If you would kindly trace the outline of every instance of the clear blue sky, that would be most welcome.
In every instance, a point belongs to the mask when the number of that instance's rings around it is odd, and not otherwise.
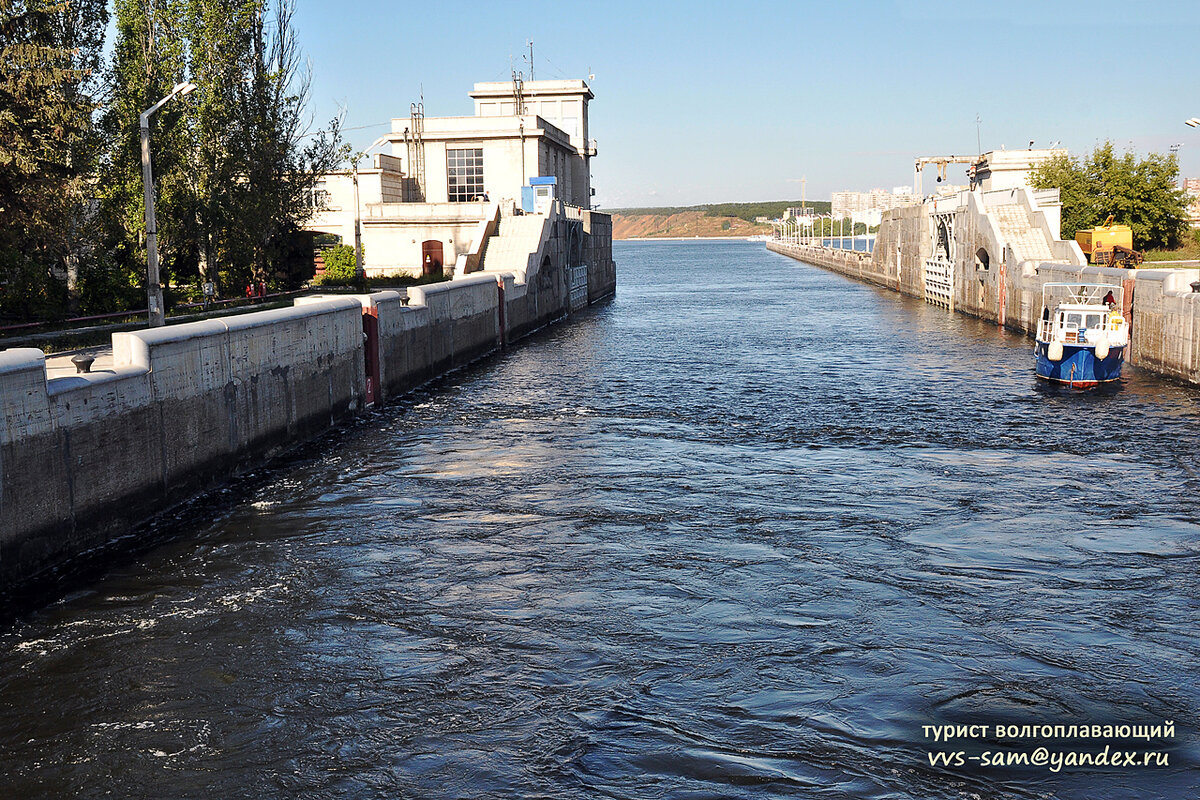
[[[1163,152],[1179,142],[1183,176],[1200,176],[1200,129],[1186,128],[1182,120],[1200,113],[1200,6],[1194,2],[970,2],[966,0],[855,2],[436,2],[298,0],[296,28],[313,70],[311,110],[318,124],[344,108],[346,128],[350,142],[363,147],[385,131],[389,119],[405,115],[423,87],[427,116],[468,115],[474,111],[467,93],[476,81],[509,79],[511,62],[528,74],[526,41],[534,40],[535,78],[581,78],[594,73],[590,129],[600,148],[592,172],[602,208],[799,198],[801,176],[806,176],[809,199],[828,199],[831,191],[911,184],[913,156],[976,153],[976,114],[980,115],[982,149],[1040,147],[1058,141],[1077,155],[1110,138],[1119,149]],[[966,182],[962,168],[953,169],[951,181]]]

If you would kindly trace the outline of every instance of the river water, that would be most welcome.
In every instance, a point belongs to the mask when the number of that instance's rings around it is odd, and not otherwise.
[[[1029,340],[738,242],[617,243],[620,287],[615,300],[323,439],[171,524],[177,537],[0,631],[0,763],[7,797],[704,798],[713,797],[930,798],[1186,798],[1198,793],[1196,715],[1200,705],[1200,528],[1195,498],[1200,485],[1199,393],[1130,369],[1121,388],[1087,394],[1049,388],[1035,381]],[[1162,725],[1176,723],[1170,741],[995,739],[995,724]],[[1167,752],[1165,766],[983,766],[982,752],[1033,753],[1039,745],[1057,753],[1110,749]],[[934,743],[922,725],[989,724],[988,737]],[[930,765],[930,753],[964,751],[963,766]]]

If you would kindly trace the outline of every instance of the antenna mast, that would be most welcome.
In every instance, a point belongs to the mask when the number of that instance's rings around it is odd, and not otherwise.
[[[425,202],[425,157],[423,142],[423,125],[424,121],[423,96],[422,91],[421,102],[410,104],[410,125],[405,137],[407,147],[409,168],[412,174],[409,181],[405,181],[408,188],[408,201]]]
[[[522,73],[514,70],[512,78],[513,84],[514,109],[516,116],[523,116],[526,112],[523,91],[523,78]]]

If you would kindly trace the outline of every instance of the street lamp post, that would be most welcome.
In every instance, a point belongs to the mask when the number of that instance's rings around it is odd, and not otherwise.
[[[159,327],[165,325],[165,314],[162,289],[160,284],[156,235],[156,224],[154,202],[154,189],[150,151],[150,138],[149,125],[150,117],[176,95],[187,95],[197,88],[196,83],[184,82],[175,85],[170,93],[140,115],[141,154],[144,186],[147,259],[147,276],[148,322],[149,327]]]

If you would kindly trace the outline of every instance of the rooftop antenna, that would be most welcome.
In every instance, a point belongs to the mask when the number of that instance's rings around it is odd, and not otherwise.
[[[423,95],[423,83],[419,93],[420,102],[410,104],[410,125],[405,131],[405,140],[408,158],[408,165],[411,175],[402,185],[406,190],[407,199],[411,202],[425,202],[425,158],[423,138],[424,118]]]
[[[534,44],[532,39],[527,39],[527,45],[529,49],[530,82],[534,80]]]
[[[525,113],[525,107],[523,87],[523,75],[519,70],[512,73],[514,108],[514,112],[516,116],[523,116]]]
[[[975,119],[977,126],[977,152],[982,156],[980,125],[981,127],[981,117],[978,112]]]

